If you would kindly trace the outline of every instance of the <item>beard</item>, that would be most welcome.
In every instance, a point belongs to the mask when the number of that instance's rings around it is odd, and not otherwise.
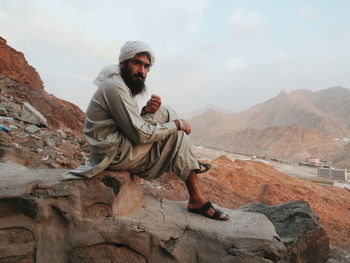
[[[132,77],[132,75],[127,65],[126,65],[120,68],[121,77],[123,78],[123,79],[125,83],[129,88],[131,92],[133,97],[144,92],[146,89],[145,83],[145,79],[143,75],[141,74],[134,74]],[[138,79],[133,79],[133,77],[136,77]]]

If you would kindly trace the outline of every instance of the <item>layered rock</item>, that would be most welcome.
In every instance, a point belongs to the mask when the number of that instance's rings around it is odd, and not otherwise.
[[[289,256],[291,252],[300,248],[292,245],[286,246],[276,232],[274,224],[262,213],[222,209],[231,216],[229,221],[219,222],[186,212],[186,202],[175,202],[164,199],[156,199],[148,195],[143,195],[138,189],[133,178],[122,172],[105,172],[95,178],[83,180],[60,181],[65,170],[30,170],[22,166],[11,164],[0,164],[0,253],[0,262],[150,262],[239,262],[244,263],[291,262]],[[309,240],[303,244],[317,244],[302,249],[316,249],[328,247],[328,239]],[[307,230],[312,233],[321,227],[317,223]],[[296,232],[294,236],[295,240],[302,241],[305,237]],[[325,262],[323,255],[314,262]],[[280,224],[278,229],[283,231],[284,225]],[[292,215],[295,208],[287,212]],[[309,234],[308,238],[317,236]]]

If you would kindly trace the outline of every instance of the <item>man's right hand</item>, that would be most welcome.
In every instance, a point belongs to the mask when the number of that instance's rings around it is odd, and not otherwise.
[[[151,99],[148,100],[146,106],[144,107],[144,111],[147,113],[154,113],[158,110],[161,105],[162,104],[161,99],[159,96],[152,94]]]

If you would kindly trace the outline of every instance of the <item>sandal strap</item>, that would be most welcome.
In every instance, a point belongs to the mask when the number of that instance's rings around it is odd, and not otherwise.
[[[201,212],[207,213],[207,212],[210,208],[214,208],[211,202],[208,201],[208,202],[203,205],[200,209],[201,210],[203,211]]]
[[[206,172],[212,168],[210,164],[209,163],[205,163],[198,161],[199,167],[199,169],[195,169],[195,172],[198,174]],[[201,170],[201,167],[204,167],[204,170]]]
[[[214,218],[219,219],[221,218],[219,217],[223,214],[221,210],[215,209],[215,213],[213,215]]]

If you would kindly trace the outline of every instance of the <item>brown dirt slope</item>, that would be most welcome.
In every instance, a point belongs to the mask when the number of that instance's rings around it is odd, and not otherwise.
[[[236,160],[234,162],[225,157],[221,157],[211,162],[214,168],[207,173],[200,175],[200,185],[205,197],[221,206],[231,208],[237,208],[249,202],[255,202],[267,204],[275,204],[302,199],[308,202],[313,210],[317,213],[332,243],[349,251],[350,251],[350,191],[330,186],[325,186],[291,177],[276,170],[272,167],[261,162]],[[162,177],[158,182],[164,189],[160,189],[156,187],[151,190],[154,194],[175,200],[186,200],[187,196],[185,186],[173,176]]]
[[[46,117],[51,128],[68,127],[77,131],[81,131],[84,118],[84,113],[75,105],[66,101],[59,99],[52,95],[45,92],[43,83],[39,75],[34,68],[28,64],[23,54],[23,53],[17,51],[6,44],[6,40],[0,37],[0,93],[3,95],[9,96],[13,99],[15,103],[20,103],[24,101],[28,101],[40,112]]]

